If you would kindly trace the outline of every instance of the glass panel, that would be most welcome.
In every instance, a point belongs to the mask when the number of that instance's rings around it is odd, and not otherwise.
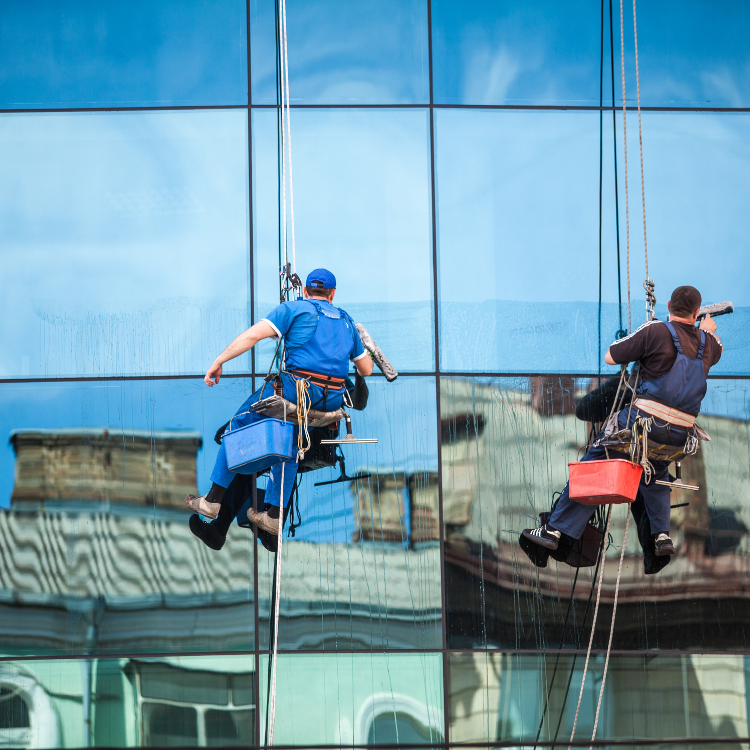
[[[676,0],[666,0],[658,3],[640,3],[637,8],[641,106],[696,107],[747,107],[750,103],[750,86],[748,75],[750,56],[744,31],[750,22],[750,7],[741,0],[693,0],[687,4]],[[626,11],[625,26],[626,69],[626,93],[628,104],[636,104],[635,62],[632,11]],[[620,34],[617,3],[614,7],[614,42],[616,90],[616,102],[621,106]],[[605,76],[610,70],[608,14],[607,10],[605,36]],[[605,94],[605,105],[612,100]]]
[[[691,746],[702,746],[699,738],[713,744],[722,736],[731,742],[748,736],[746,657],[738,654],[714,655],[692,654],[680,656],[626,655],[613,654],[610,659],[597,731],[597,740],[683,738],[692,739]],[[490,741],[535,742],[548,693],[549,701],[539,742],[552,742],[557,736],[560,747],[567,745],[572,731],[583,672],[584,656],[563,655],[559,660],[553,655],[526,655],[515,653],[474,653],[450,653],[450,738],[451,742]],[[575,736],[576,741],[588,741],[592,734],[604,664],[604,654],[595,654],[590,661]],[[687,746],[686,741],[672,740],[667,746]]]
[[[460,104],[554,104],[599,105],[600,31],[600,3],[593,0],[578,0],[562,3],[551,0],[536,0],[521,2],[494,2],[490,0],[468,3],[457,0],[432,0],[434,87],[435,103]]]
[[[357,4],[338,3],[333,0],[290,0],[287,4],[287,29],[290,97],[292,104],[400,104],[429,103],[427,4],[422,0],[361,0]],[[254,104],[277,104],[276,10],[274,0],[257,0],[251,4],[252,56],[252,95]]]
[[[201,111],[189,112],[0,115],[0,141],[6,157],[0,180],[0,243],[2,247],[4,292],[0,305],[0,377],[203,373],[222,348],[248,324],[248,223],[247,114],[242,111]],[[250,371],[247,357],[233,363],[233,371]]]
[[[213,0],[209,2],[134,0],[126,4],[104,4],[89,0],[66,2],[64,9],[49,0],[37,4],[15,3],[6,5],[0,21],[0,106],[4,108],[64,108],[247,104],[247,39],[244,2],[240,0]]]
[[[717,319],[718,333],[724,344],[723,359],[711,370],[712,374],[750,374],[750,342],[745,332],[750,324],[750,256],[746,250],[750,223],[743,198],[750,184],[750,115],[735,113],[670,113],[648,112],[643,114],[643,138],[649,256],[649,273],[656,280],[657,314],[664,321],[667,315],[666,302],[677,284],[692,284],[700,290],[705,303],[733,301],[735,313]],[[631,233],[631,275],[634,280],[634,327],[645,320],[640,281],[645,275],[641,210],[637,123],[635,114],[628,118]],[[624,163],[618,156],[621,232],[624,227]],[[618,114],[618,150],[623,143],[621,114]],[[674,265],[679,253],[679,265]]]
[[[597,355],[598,317],[598,230],[599,114],[589,112],[447,111],[436,111],[436,160],[440,302],[441,368],[450,371],[530,372],[596,372],[601,360]],[[603,246],[603,272],[602,345],[605,349],[618,327],[616,240],[614,225]]]
[[[603,118],[602,304],[599,310],[599,114],[574,112],[447,111],[436,112],[441,344],[441,367],[450,371],[591,373],[611,370],[603,364],[603,355],[619,328],[627,328],[627,299],[624,180],[621,119],[618,124],[620,272],[618,266],[612,118]],[[750,372],[750,349],[742,332],[747,325],[750,290],[747,273],[726,274],[726,268],[743,269],[747,262],[744,238],[750,230],[741,202],[750,169],[747,115],[646,113],[643,118],[650,275],[657,280],[658,316],[666,319],[666,301],[678,283],[699,286],[706,303],[730,299],[736,306],[735,313],[718,321],[726,353],[712,373],[739,374]],[[630,226],[633,329],[645,321],[645,304],[641,281],[645,277],[639,179],[637,126],[630,124]],[[706,264],[707,253],[714,253],[720,262]],[[680,254],[679,274],[675,274],[675,248]]]
[[[436,487],[437,451],[434,379],[408,377],[388,384],[383,378],[371,378],[368,409],[352,413],[355,436],[378,438],[375,445],[341,446],[337,467],[300,475],[299,509],[302,522],[294,538],[284,537],[279,635],[279,649],[320,650],[402,648],[439,648],[442,643],[438,508]],[[261,648],[268,649],[273,577],[274,555],[259,547],[258,562]],[[330,484],[343,476],[359,478]]]
[[[546,376],[530,379],[443,379],[441,386],[443,497],[445,528],[447,631],[449,645],[454,648],[483,647],[543,649],[587,646],[593,612],[593,567],[574,568],[550,559],[546,568],[534,568],[517,544],[521,530],[538,525],[539,513],[550,511],[553,491],[561,491],[567,479],[567,462],[574,461],[587,440],[588,425],[573,416],[574,404],[592,384],[586,380]],[[750,385],[749,381],[711,380],[699,421],[713,439],[703,443],[697,456],[683,461],[683,482],[699,486],[699,492],[672,492],[671,505],[690,504],[671,510],[671,531],[678,553],[662,572],[648,574],[636,524],[631,518],[619,593],[613,649],[746,650],[744,623],[747,607],[741,592],[747,563],[750,510],[743,487],[750,478],[747,457],[750,444]],[[593,648],[606,649],[611,619],[614,588],[626,517],[625,506],[614,506],[610,530],[613,540],[607,551],[602,595]],[[594,537],[590,563],[595,561],[600,537]]]
[[[442,656],[435,653],[416,654],[349,654],[283,655],[278,656],[276,712],[274,743],[281,745],[363,745],[369,741],[378,744],[393,743],[388,732],[403,728],[412,743],[423,744],[442,742],[444,730]],[[260,718],[261,740],[265,732],[268,656],[260,656]],[[408,741],[399,734],[399,743]]]
[[[141,653],[228,650],[254,647],[252,535],[233,527],[220,554],[212,552],[190,533],[184,497],[210,488],[210,474],[218,449],[213,434],[234,412],[252,386],[245,379],[228,379],[210,390],[199,381],[126,381],[86,383],[4,384],[0,388],[0,546],[4,562],[0,576],[1,650],[10,654],[81,653]],[[155,688],[146,690],[150,697],[167,698]]]
[[[156,661],[121,658],[85,660],[54,660],[4,661],[0,671],[0,690],[13,692],[24,706],[26,722],[18,720],[0,727],[0,738],[6,746],[50,748],[168,746],[246,746],[254,742],[255,703],[240,710],[231,705],[222,710],[211,705],[213,688],[197,677],[227,682],[238,677],[252,681],[255,676],[255,657],[235,654],[230,656],[190,657],[173,657]],[[177,688],[168,701],[146,698],[141,687],[146,674],[161,682],[168,678]],[[3,702],[0,716],[7,710]],[[87,709],[89,721],[84,721]]]
[[[337,278],[337,302],[358,322],[362,322],[398,370],[423,371],[434,368],[434,335],[433,331],[429,124],[426,111],[303,110],[292,113],[295,224],[298,271],[303,280],[313,268],[328,267]],[[253,114],[254,222],[256,301],[255,320],[261,319],[278,303],[279,205],[276,113],[256,110]],[[276,345],[269,341],[260,343],[257,368],[266,369]]]

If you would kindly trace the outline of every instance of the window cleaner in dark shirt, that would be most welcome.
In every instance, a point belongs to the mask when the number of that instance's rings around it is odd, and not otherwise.
[[[715,334],[716,324],[709,315],[703,319],[698,329],[695,324],[701,303],[700,293],[694,287],[682,286],[673,292],[669,305],[670,315],[667,323],[652,319],[626,337],[613,343],[605,355],[605,361],[611,365],[640,361],[641,384],[637,389],[632,408],[622,408],[617,417],[619,428],[630,429],[640,414],[653,419],[649,441],[677,446],[685,445],[707,389],[706,378],[710,367],[718,362],[722,353],[722,343]],[[529,543],[555,551],[563,533],[578,540],[597,507],[578,503],[570,499],[567,484],[546,523],[536,529],[525,529],[519,543],[536,565],[541,558],[529,547]],[[666,556],[676,553],[670,534],[670,487],[657,484],[655,480],[668,481],[668,461],[651,461],[654,471],[653,477],[641,479],[639,490],[644,500],[654,540],[656,556]],[[597,444],[604,433],[600,434],[581,461],[599,460],[607,458],[605,447]]]
[[[249,350],[263,338],[285,339],[285,370],[280,373],[284,399],[297,404],[296,381],[302,379],[308,380],[312,410],[334,411],[343,405],[349,362],[353,361],[358,374],[365,377],[372,373],[373,361],[364,348],[355,324],[346,312],[332,305],[336,290],[335,275],[324,269],[317,269],[308,275],[304,292],[305,299],[281,303],[266,317],[238,336],[212,364],[203,380],[210,387],[219,382],[223,364]],[[204,497],[186,496],[186,504],[199,514],[214,519],[220,514],[223,494],[236,475],[228,469],[225,448],[221,445],[211,477],[212,487]],[[251,523],[273,535],[277,535],[281,492],[281,465],[272,467],[265,495],[268,510],[257,512],[252,508],[247,512]],[[237,411],[237,418],[233,420],[233,430],[264,418],[258,413],[246,413],[252,404],[272,394],[272,386],[266,384],[251,395]],[[284,507],[288,505],[298,468],[296,462],[289,461],[284,472]],[[193,515],[190,522],[191,530],[200,538],[202,520]]]

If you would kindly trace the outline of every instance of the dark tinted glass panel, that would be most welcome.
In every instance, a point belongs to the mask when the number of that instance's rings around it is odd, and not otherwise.
[[[6,156],[0,182],[0,218],[4,291],[0,305],[0,375],[7,377],[203,372],[221,349],[248,324],[248,224],[247,115],[241,111],[5,115],[0,118],[0,141]],[[234,371],[250,370],[245,356],[234,362]]]
[[[600,741],[609,739],[622,741],[637,737],[646,740],[673,739],[658,747],[708,746],[723,737],[739,746],[736,738],[748,737],[746,666],[746,657],[734,654],[716,655],[691,654],[682,656],[613,655],[609,663],[596,737]],[[584,656],[563,655],[558,663],[554,655],[524,655],[500,652],[481,654],[475,652],[450,654],[451,715],[450,738],[452,742],[522,741],[533,743],[537,736],[547,693],[550,697],[539,740],[565,746],[570,740],[583,673]],[[597,654],[589,663],[575,735],[577,741],[588,741],[592,735],[604,664],[604,654]]]
[[[530,2],[494,2],[490,0],[468,3],[457,0],[435,0],[432,4],[434,84],[434,98],[437,103],[464,104],[599,104],[600,8],[596,0],[577,0],[563,4],[552,0],[534,0]]]
[[[404,378],[388,384],[384,378],[370,378],[369,401],[364,412],[352,412],[355,436],[378,439],[376,445],[341,446],[336,454],[336,466],[301,475],[298,506],[302,522],[294,538],[284,537],[279,636],[280,649],[324,649],[439,648],[441,643],[441,614],[438,522],[436,413],[434,379]],[[268,648],[268,618],[271,611],[274,555],[259,547],[258,552],[261,629],[261,648]]]
[[[750,57],[745,32],[750,22],[750,7],[741,0],[691,0],[687,2],[668,1],[638,4],[637,9],[641,104],[645,106],[689,107],[748,107],[750,100],[750,85],[747,80]],[[635,58],[632,7],[625,7],[626,94],[628,105],[636,103]],[[621,106],[621,70],[619,13],[616,2],[614,8],[614,33],[616,100]],[[609,13],[607,8],[605,51],[605,68],[609,73]],[[612,100],[605,93],[605,104]]]
[[[186,674],[178,668],[170,667],[161,664],[154,666],[147,664],[140,668],[140,689],[143,697],[178,702],[187,702],[196,689],[201,689],[201,702],[216,705],[227,705],[229,701],[229,679],[224,675],[214,673],[198,672],[193,672]]]
[[[229,418],[251,389],[246,379],[227,379],[211,391],[200,381],[125,381],[85,383],[7,384],[0,387],[0,483],[3,568],[1,574],[3,631],[0,644],[5,653],[140,653],[226,650],[252,648],[254,640],[252,547],[249,533],[236,527],[230,529],[224,548],[216,557],[189,531],[185,495],[207,491],[217,450],[213,434]],[[169,697],[154,683],[146,692],[152,698]],[[229,699],[225,684],[223,704]]]
[[[433,653],[424,654],[363,654],[282,655],[278,656],[276,717],[274,740],[276,744],[313,745],[364,745],[369,741],[378,744],[393,743],[378,731],[388,722],[383,716],[390,716],[390,727],[395,731],[394,715],[398,717],[398,729],[409,733],[410,741],[420,744],[441,742],[444,731],[442,655]],[[267,687],[267,656],[260,659],[261,737],[264,733],[265,704]],[[303,695],[304,711],[296,698]],[[399,733],[399,742],[407,741]],[[373,731],[379,732],[371,739]]]
[[[443,379],[441,391],[441,419],[443,438],[443,509],[446,526],[446,588],[448,640],[451,646],[550,649],[587,645],[593,609],[587,610],[600,534],[588,534],[582,556],[590,558],[577,575],[574,567],[550,559],[547,568],[534,568],[517,544],[521,531],[538,525],[540,513],[550,511],[554,492],[562,489],[567,479],[567,463],[576,459],[587,440],[588,425],[574,417],[575,403],[591,387],[590,381],[548,376],[529,379],[481,380]],[[679,550],[667,567],[655,574],[643,553],[634,504],[620,586],[613,649],[695,649],[731,651],[748,649],[745,626],[746,606],[740,592],[747,551],[748,507],[742,487],[748,480],[748,388],[746,381],[712,380],[698,421],[710,434],[711,442],[702,442],[698,455],[682,462],[683,482],[699,486],[698,492],[672,491],[672,505],[689,504],[671,511],[671,535]],[[610,529],[614,542],[607,551],[601,602],[593,648],[607,649],[618,560],[625,529],[626,505],[614,507]]]
[[[357,322],[362,322],[398,370],[431,370],[434,362],[431,250],[429,123],[426,111],[306,110],[292,112],[294,197],[297,269],[303,281],[311,270],[325,266],[337,277],[336,304],[344,308]],[[264,317],[279,300],[279,203],[276,112],[256,110],[253,114],[254,220],[256,299],[255,320]],[[267,340],[259,345],[259,368],[266,369],[276,344]],[[291,222],[288,210],[289,258],[291,262]]]
[[[0,106],[8,108],[37,108],[246,104],[247,100],[247,40],[244,3],[240,0],[210,0],[198,3],[181,0],[174,2],[139,0],[125,4],[75,0],[62,5],[51,0],[32,3],[6,2],[0,22]]]
[[[178,747],[198,744],[198,736],[197,715],[195,709],[172,705],[144,703],[143,708],[143,729],[145,742],[148,746],[167,747]]]
[[[254,711],[229,711],[207,710],[205,713],[206,745],[212,747],[249,745],[254,742],[253,730],[254,726]]]
[[[427,4],[419,0],[367,0],[354,4],[340,3],[330,0],[291,0],[287,5],[287,27],[290,101],[294,104],[374,104],[427,103],[429,99]],[[276,10],[274,0],[258,0],[251,3],[252,57],[252,95],[254,104],[277,104]]]

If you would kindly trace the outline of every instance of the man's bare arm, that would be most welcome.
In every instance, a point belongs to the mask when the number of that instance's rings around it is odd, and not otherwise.
[[[262,320],[252,326],[234,339],[219,356],[207,371],[203,381],[210,387],[218,383],[222,373],[222,365],[227,362],[248,351],[262,339],[269,338],[276,336],[276,332],[268,322]]]
[[[371,375],[373,371],[373,361],[372,357],[368,355],[354,361],[355,368],[358,374],[364,377]]]

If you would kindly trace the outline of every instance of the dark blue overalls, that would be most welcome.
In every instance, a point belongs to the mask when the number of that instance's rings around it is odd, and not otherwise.
[[[642,383],[636,391],[638,396],[650,399],[695,416],[699,413],[702,400],[706,394],[707,384],[703,359],[706,337],[705,331],[700,330],[700,343],[696,358],[689,358],[684,354],[675,329],[671,322],[666,323],[677,351],[677,356],[674,365],[665,375]],[[654,471],[649,485],[642,479],[639,486],[639,492],[643,497],[651,528],[651,534],[669,533],[670,517],[670,487],[655,484],[655,480],[669,481],[667,461],[651,461]],[[567,483],[549,519],[549,526],[576,539],[580,538],[587,523],[596,510],[596,506],[583,505],[570,499]],[[660,420],[634,408],[626,407],[618,413],[618,425],[622,428],[631,428],[639,415],[653,420],[648,439],[656,443],[677,446],[685,445],[688,435],[688,430]],[[600,460],[607,458],[605,447],[593,445],[581,461]],[[595,443],[604,436],[600,432]],[[622,457],[621,453],[611,457]]]
[[[319,377],[308,378],[311,408],[323,411],[333,411],[343,406],[344,388],[337,389],[335,380],[330,386],[321,385],[327,378],[344,379],[348,375],[350,357],[356,344],[356,329],[350,317],[344,310],[308,299],[317,310],[318,320],[315,332],[309,340],[302,345],[286,351],[286,370],[280,373],[284,399],[297,404],[296,381],[302,379],[302,375],[294,374],[302,371],[308,375],[313,373]],[[246,413],[252,404],[273,394],[273,386],[267,382],[262,387],[252,394],[237,411],[238,418],[232,420],[232,430],[266,418],[261,413]],[[227,488],[236,474],[227,467],[226,452],[222,442],[211,476],[211,482]],[[269,482],[265,494],[265,503],[280,506],[281,464],[271,467]],[[284,476],[284,505],[286,506],[292,491],[298,467],[295,460],[285,463]],[[298,430],[295,426],[294,442],[296,446]]]

